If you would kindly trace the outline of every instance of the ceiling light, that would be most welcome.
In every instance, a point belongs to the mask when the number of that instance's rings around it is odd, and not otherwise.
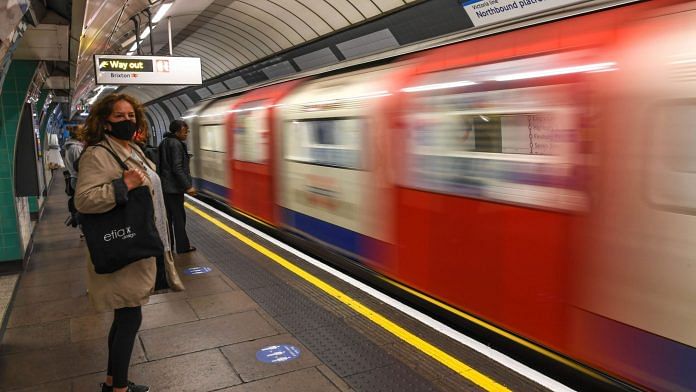
[[[121,44],[123,48],[129,45],[135,41],[135,35],[132,36]]]
[[[141,33],[140,38],[142,40],[144,40],[150,33],[150,27],[148,27]]]
[[[613,68],[617,64],[614,62],[606,62],[604,63],[600,63],[569,67],[551,69],[518,73],[505,75],[494,78],[495,81],[509,81],[534,78],[542,77],[555,76],[576,73],[598,71]]]
[[[671,62],[669,63],[673,65],[687,64],[692,63],[696,63],[696,58],[693,58],[689,59],[679,60]]]
[[[164,3],[166,4],[162,4],[155,15],[152,20],[152,23],[156,23],[160,21],[166,14],[172,5],[174,3]]]
[[[431,84],[405,88],[400,91],[409,93],[416,92],[434,90],[450,88],[459,87],[463,87],[478,84],[471,81],[463,80],[465,81],[460,81],[444,83]]]

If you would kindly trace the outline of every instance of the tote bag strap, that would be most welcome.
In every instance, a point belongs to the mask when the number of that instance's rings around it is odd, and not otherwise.
[[[108,151],[112,156],[119,164],[123,169],[124,170],[129,170],[128,166],[122,161],[118,155],[109,148],[103,145],[97,144],[93,146],[96,147],[101,147]]]

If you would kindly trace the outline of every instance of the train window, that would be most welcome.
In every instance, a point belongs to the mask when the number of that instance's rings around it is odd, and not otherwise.
[[[409,186],[439,192],[512,203],[566,210],[584,209],[586,205],[585,194],[580,191],[574,161],[578,128],[577,111],[569,97],[573,85],[555,85],[475,92],[425,93],[416,97],[407,117],[409,126],[408,157],[405,175],[402,180]]]
[[[319,119],[292,121],[286,124],[285,140],[286,148],[286,159],[300,162],[337,167],[355,169],[363,169],[361,152],[363,120],[358,118],[338,118],[336,119]]]
[[[550,115],[541,113],[515,114],[490,114],[458,115],[454,112],[447,121],[452,121],[458,124],[447,127],[454,134],[444,139],[447,143],[442,146],[453,150],[497,153],[543,155],[552,155],[554,145],[553,140],[554,126]]]
[[[250,108],[249,110],[242,110],[236,113],[234,137],[234,160],[258,163],[263,163],[267,161],[268,157],[268,137],[267,117],[266,110],[257,103],[252,104],[259,109]]]
[[[650,144],[652,161],[647,167],[649,171],[649,193],[652,203],[659,207],[685,214],[696,215],[696,101],[685,101],[672,102],[658,106],[656,113],[657,123],[652,134],[652,140]]]
[[[220,124],[221,125],[202,125],[199,131],[200,149],[203,150],[215,152],[226,152],[227,150],[225,132],[224,126]]]
[[[554,123],[553,115],[549,113],[493,114],[466,114],[462,115],[455,112],[450,112],[418,120],[421,135],[417,138],[416,144],[427,145],[440,151],[458,151],[537,155],[555,155],[555,151],[560,145],[554,141],[559,139],[559,131]]]

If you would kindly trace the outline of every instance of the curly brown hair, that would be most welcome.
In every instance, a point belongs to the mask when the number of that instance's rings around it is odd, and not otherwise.
[[[131,96],[126,94],[109,94],[100,100],[91,108],[90,113],[86,120],[84,128],[79,136],[80,140],[84,141],[88,145],[94,145],[105,139],[105,127],[108,121],[107,119],[113,111],[116,102],[121,101],[126,101],[130,103],[134,110],[136,118],[136,123],[139,129],[147,129],[148,125],[143,108],[139,101]]]

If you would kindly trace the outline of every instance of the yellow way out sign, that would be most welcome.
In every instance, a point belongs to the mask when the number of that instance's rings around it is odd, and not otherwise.
[[[114,85],[201,85],[202,81],[200,58],[182,57],[153,56],[94,55],[96,84]]]
[[[105,58],[101,60],[100,59],[99,68],[100,71],[111,71],[134,72],[153,72],[153,64],[152,60],[140,60],[128,59],[126,60]]]

